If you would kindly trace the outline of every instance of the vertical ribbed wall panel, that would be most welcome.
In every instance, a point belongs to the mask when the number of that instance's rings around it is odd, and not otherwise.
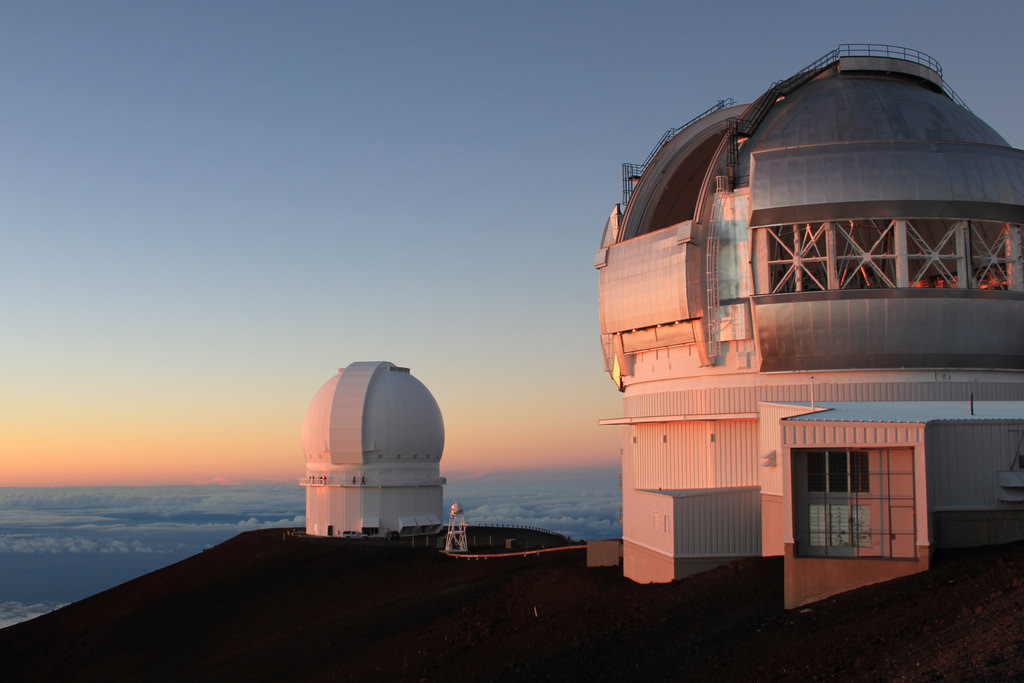
[[[691,421],[634,425],[636,444],[631,444],[633,452],[633,480],[637,489],[682,489],[760,485],[757,420],[749,420]]]
[[[633,480],[637,489],[665,489],[704,488],[712,485],[709,475],[709,423],[701,421],[665,423],[635,425],[634,432],[637,440],[633,447]]]
[[[761,530],[760,495],[757,487],[749,487],[682,496],[675,498],[674,524],[676,557],[688,557],[743,556],[761,554]]]
[[[1019,422],[999,421],[972,424],[954,423],[932,423],[926,429],[926,452],[928,472],[929,504],[930,508],[941,507],[996,507],[998,494],[997,472],[1009,470],[1017,454],[1024,427],[1023,420]]]
[[[781,445],[792,447],[810,447],[828,445],[843,445],[867,447],[909,446],[920,444],[923,439],[923,423],[899,425],[867,423],[848,424],[844,423],[822,423],[794,421],[781,423]]]
[[[685,422],[669,424],[667,451],[672,463],[672,475],[669,480],[671,488],[700,488],[708,486],[709,426],[707,422]]]
[[[623,404],[625,417],[650,417],[692,415],[722,415],[757,412],[759,402],[806,402],[811,400],[812,388],[809,382],[802,384],[756,387],[705,388],[686,391],[661,392],[625,397]],[[816,401],[848,401],[871,402],[904,401],[968,401],[972,391],[976,400],[1024,400],[1024,383],[968,382],[878,382],[870,383],[815,384],[812,389]]]
[[[714,459],[714,486],[748,486],[759,485],[757,442],[757,420],[726,420],[714,422],[712,426],[715,436],[712,446]]]

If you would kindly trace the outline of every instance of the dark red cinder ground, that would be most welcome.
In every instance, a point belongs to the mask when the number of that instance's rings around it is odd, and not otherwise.
[[[855,591],[792,612],[782,609],[782,564],[779,558],[751,559],[668,585],[639,585],[624,579],[617,568],[587,569],[583,550],[484,560],[455,559],[401,542],[311,541],[270,529],[242,534],[203,553],[37,619],[0,630],[0,659],[4,680],[431,680],[904,680],[915,681],[1024,679],[1024,544],[938,554],[930,572]]]

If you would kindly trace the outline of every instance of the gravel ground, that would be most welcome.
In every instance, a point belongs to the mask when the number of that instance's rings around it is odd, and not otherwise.
[[[426,546],[360,541],[315,542],[274,529],[246,533],[193,557],[31,621],[0,630],[4,680],[458,680],[1018,680],[1024,678],[1024,544],[938,554],[928,573],[860,589],[790,612],[782,608],[782,559],[753,558],[670,584],[639,585],[622,578],[619,568],[585,568],[585,552],[577,548],[534,555],[475,560],[448,557]],[[564,539],[491,529],[487,541],[504,549],[504,537],[516,538],[515,546],[564,545]]]

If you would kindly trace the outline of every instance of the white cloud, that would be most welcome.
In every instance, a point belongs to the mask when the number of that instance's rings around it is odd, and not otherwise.
[[[598,470],[506,473],[452,481],[445,489],[446,506],[456,499],[464,506],[467,524],[512,524],[539,527],[577,538],[590,539],[621,537],[621,526],[618,513],[621,503],[617,469],[602,468]]]
[[[118,539],[92,539],[81,536],[40,536],[18,535],[0,535],[0,553],[10,553],[31,554],[36,553],[47,554],[70,553],[153,552],[153,549],[137,540],[129,543]]]
[[[0,538],[0,573],[24,578],[0,583],[0,621],[8,610],[16,622],[54,608],[61,601],[80,599],[145,572],[170,564],[246,531],[265,527],[302,527],[305,523],[305,495],[297,484],[273,485],[61,488],[0,488],[0,516],[4,521]],[[444,490],[446,507],[455,499],[464,505],[469,524],[517,524],[547,529],[581,539],[613,538],[622,535],[617,513],[622,501],[615,470],[575,472],[527,472],[450,481]]]
[[[0,602],[0,628],[4,628],[48,613],[61,607],[67,603],[51,602],[24,603],[15,601]]]

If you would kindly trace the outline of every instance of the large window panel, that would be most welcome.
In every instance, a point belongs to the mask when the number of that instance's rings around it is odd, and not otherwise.
[[[891,288],[957,288],[1024,291],[1022,225],[989,221],[924,218],[895,219],[863,219],[774,226],[757,229],[764,232],[756,259],[767,282],[758,282],[758,293],[769,294],[810,291]]]
[[[802,556],[915,558],[916,548],[913,455],[911,449],[837,449],[797,449],[793,451],[794,495],[797,553]]]

